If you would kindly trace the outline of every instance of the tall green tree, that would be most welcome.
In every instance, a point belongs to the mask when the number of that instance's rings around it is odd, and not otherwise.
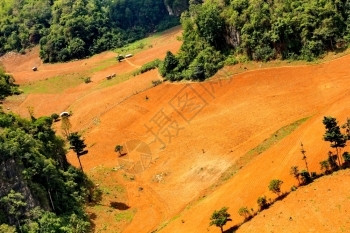
[[[328,116],[329,117],[324,116],[323,122],[326,131],[323,137],[324,140],[329,142],[331,143],[331,147],[336,149],[336,153],[338,161],[338,165],[341,166],[340,156],[339,154],[340,150],[346,146],[346,136],[341,133],[340,128],[336,119],[336,118]]]
[[[159,69],[161,75],[164,76],[167,74],[171,73],[177,66],[178,65],[178,61],[172,52],[168,51],[167,50],[166,56],[163,63],[161,65]]]
[[[87,152],[85,151],[86,145],[84,141],[81,137],[77,132],[73,132],[68,136],[68,140],[71,146],[71,150],[72,148],[75,153],[76,153],[81,169],[83,170],[83,168],[80,160],[80,156]]]

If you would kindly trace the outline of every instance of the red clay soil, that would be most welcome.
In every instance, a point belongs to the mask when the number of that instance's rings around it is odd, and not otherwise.
[[[257,197],[264,194],[268,196],[267,185],[272,178],[283,179],[285,190],[289,190],[290,186],[296,183],[289,174],[289,168],[293,165],[303,166],[299,149],[300,141],[304,143],[308,156],[310,168],[317,170],[319,161],[326,158],[329,147],[322,139],[323,132],[322,119],[323,115],[334,115],[342,122],[350,113],[343,107],[349,102],[347,88],[349,81],[349,74],[343,71],[350,60],[350,55],[341,59],[323,65],[288,68],[282,68],[254,71],[235,76],[231,81],[222,81],[221,85],[212,81],[200,84],[163,84],[130,98],[103,115],[100,119],[99,125],[86,134],[86,141],[92,145],[87,156],[81,158],[83,165],[89,169],[101,164],[107,167],[113,167],[121,164],[114,150],[115,145],[136,139],[149,143],[152,153],[152,163],[144,168],[130,169],[130,173],[137,172],[135,180],[125,183],[127,188],[129,204],[137,209],[134,219],[124,232],[149,232],[158,228],[160,224],[176,216],[161,232],[189,232],[218,231],[214,227],[208,228],[210,215],[216,209],[226,206],[233,210],[234,224],[241,221],[236,211],[243,206],[252,206],[255,210]],[[197,199],[205,189],[215,183],[222,172],[238,158],[267,138],[278,129],[306,116],[314,116],[291,135],[255,159],[224,185],[220,187],[210,195],[178,215],[190,202]],[[162,111],[178,123],[166,128],[176,134],[175,128],[181,128],[178,135],[170,138],[165,136],[167,132],[161,131],[161,138],[166,144],[166,149],[160,149],[163,145],[157,141],[151,144],[154,138],[145,126],[156,128],[155,119],[161,116]],[[198,109],[185,111],[183,116],[191,121],[187,122],[173,109],[178,109],[178,104],[186,98],[185,91],[188,99],[196,98]],[[139,194],[138,187],[143,187],[145,195]],[[70,154],[71,161],[76,164],[75,157]],[[142,159],[134,158],[135,163]],[[199,114],[193,115],[203,107]],[[341,70],[333,75],[336,70]]]
[[[82,78],[90,75],[92,83],[88,84],[82,83],[79,86],[71,87],[59,93],[30,94],[18,97],[14,97],[5,102],[4,106],[21,115],[28,116],[28,107],[33,107],[35,116],[49,115],[55,112],[68,111],[77,102],[87,103],[81,100],[87,99],[87,102],[94,103],[103,96],[102,103],[96,103],[102,105],[106,102],[112,105],[121,100],[107,92],[114,92],[114,94],[124,99],[133,94],[150,87],[152,80],[159,79],[159,74],[153,71],[136,78],[126,84],[122,84],[118,87],[114,87],[101,91],[99,84],[106,79],[107,75],[116,74],[116,79],[124,78],[122,76],[140,67],[132,62],[149,62],[155,59],[163,59],[168,50],[175,52],[179,49],[182,43],[176,39],[181,33],[181,28],[176,27],[159,36],[151,41],[153,47],[148,50],[136,54],[126,62],[121,62],[113,61],[116,53],[112,52],[106,52],[99,54],[87,59],[65,63],[49,64],[42,64],[39,58],[39,48],[37,47],[24,55],[9,53],[2,57],[0,57],[0,61],[7,72],[13,75],[18,84],[32,84],[40,80],[72,74]],[[105,111],[106,107],[98,108],[92,110],[98,115]],[[38,71],[34,72],[31,69],[34,65],[38,67]],[[127,86],[127,91],[123,89]],[[110,96],[109,100],[106,95]]]
[[[251,232],[268,233],[273,232],[277,233],[284,232],[327,232],[331,233],[350,232],[350,221],[348,213],[350,205],[350,170],[335,173],[329,176],[320,178],[310,185],[303,187],[292,193],[287,197],[281,201],[277,202],[267,210],[262,212],[249,222],[241,226],[237,233]]]
[[[89,67],[94,66],[100,62],[104,60],[113,58],[116,54],[113,52],[106,52],[96,55],[91,58],[71,62],[51,64],[44,63],[43,64],[38,55],[39,53],[39,47],[37,46],[32,49],[23,55],[17,54],[12,52],[7,54],[0,58],[0,61],[5,68],[6,72],[10,73],[15,77],[16,83],[21,84],[46,79],[51,77],[60,76],[73,73],[82,72],[86,71]],[[32,71],[32,67],[38,67],[38,71]]]
[[[268,192],[268,184],[271,179],[278,178],[284,181],[281,190],[286,191],[297,182],[289,175],[290,166],[297,165],[303,169],[300,151],[301,140],[306,148],[310,169],[318,172],[319,162],[327,157],[329,145],[322,141],[323,130],[322,119],[323,115],[333,115],[342,123],[350,115],[350,111],[344,107],[350,104],[349,92],[350,74],[348,67],[350,55],[324,64],[308,66],[273,68],[246,72],[220,82],[213,80],[202,83],[165,83],[149,89],[152,80],[159,78],[156,71],[149,72],[114,86],[101,89],[96,88],[99,81],[97,76],[90,89],[84,84],[53,96],[44,95],[40,96],[30,95],[13,110],[24,114],[28,105],[34,106],[37,115],[41,115],[68,109],[73,111],[71,122],[74,130],[79,130],[83,133],[90,153],[81,157],[84,170],[89,174],[101,166],[108,170],[115,168],[121,177],[132,177],[132,179],[105,179],[103,185],[110,187],[117,184],[125,185],[128,205],[137,211],[131,223],[103,230],[103,224],[110,224],[111,218],[107,218],[108,213],[95,213],[96,232],[114,232],[124,229],[123,232],[149,232],[164,227],[160,232],[219,232],[217,228],[208,226],[211,212],[224,206],[228,206],[234,220],[224,227],[228,228],[244,220],[237,214],[239,207],[246,206],[257,209],[256,200],[261,195],[274,196]],[[304,117],[312,117],[290,135],[251,161],[228,181],[197,201],[207,189],[216,183],[223,172],[244,154],[259,144],[277,130]],[[147,50],[129,60],[132,64],[141,65],[147,61],[142,58],[148,56],[150,61],[162,54]],[[117,144],[123,144],[129,154],[120,157],[114,150]],[[71,151],[67,157],[72,164],[78,166],[76,157]],[[298,224],[294,223],[294,228],[284,232],[298,232]],[[152,133],[151,130],[159,136],[158,141]],[[320,213],[327,217],[330,213]],[[322,228],[318,228],[318,232],[324,232]],[[343,221],[347,228],[350,224]]]

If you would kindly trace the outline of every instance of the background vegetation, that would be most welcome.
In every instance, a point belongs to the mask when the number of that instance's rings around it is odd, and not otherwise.
[[[22,92],[18,89],[18,85],[17,85],[14,83],[15,81],[13,77],[7,74],[6,75],[4,71],[0,66],[0,100],[1,100],[10,95],[16,94],[20,94]]]
[[[40,56],[44,62],[48,62],[67,61],[73,59],[79,59],[103,51],[113,48],[122,46],[135,40],[143,37],[156,30],[163,30],[179,23],[177,15],[170,16],[163,0],[133,0],[129,1],[121,0],[79,0],[75,1],[59,0],[23,0],[19,1],[13,0],[0,1],[0,55],[8,51],[16,50],[22,52],[27,48],[40,43]],[[179,0],[168,3],[175,6],[176,11],[183,11],[187,5],[185,4],[179,4],[184,0]]]
[[[174,81],[183,79],[202,80],[212,75],[225,64],[234,64],[240,60],[245,60],[267,61],[273,59],[301,59],[310,61],[322,55],[327,51],[341,50],[346,48],[350,39],[350,0],[276,0],[272,1],[260,0],[236,0],[226,1],[210,0],[203,3],[199,1],[192,1],[188,11],[182,13],[181,22],[184,30],[183,37],[183,44],[179,53],[175,56],[169,52],[160,68],[161,74],[169,80]]]

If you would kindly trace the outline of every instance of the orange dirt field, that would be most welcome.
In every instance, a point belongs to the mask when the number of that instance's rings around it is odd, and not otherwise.
[[[181,28],[176,28],[157,38],[152,47],[137,54],[126,62],[118,63],[92,73],[92,84],[83,83],[58,93],[36,93],[10,98],[4,102],[4,108],[28,117],[28,106],[33,107],[35,116],[48,115],[52,113],[68,110],[73,112],[71,118],[72,130],[82,132],[90,153],[80,157],[84,170],[101,188],[103,195],[100,205],[87,207],[95,232],[123,232],[128,233],[165,232],[220,232],[218,228],[209,226],[210,215],[216,209],[227,206],[234,220],[225,226],[225,230],[244,221],[237,213],[239,208],[245,206],[257,210],[256,200],[260,195],[275,198],[267,189],[269,181],[275,178],[283,180],[282,191],[289,191],[291,186],[298,183],[289,174],[290,166],[297,165],[303,169],[304,165],[300,151],[300,141],[304,144],[310,169],[319,172],[319,162],[327,158],[329,144],[322,140],[323,131],[322,116],[331,115],[343,123],[349,115],[350,55],[320,64],[250,70],[233,76],[239,66],[226,67],[210,80],[202,83],[164,83],[152,88],[151,81],[159,79],[158,71],[154,70],[112,85],[103,85],[105,76],[112,73],[122,74],[133,71],[146,62],[164,57],[167,50],[177,51],[182,43],[175,39],[181,34]],[[335,192],[350,182],[349,172],[342,172],[338,175],[323,178],[312,185],[300,189],[241,227],[237,232],[339,232],[350,227],[348,216],[344,213],[350,206],[345,192]],[[70,72],[80,73],[99,65],[101,61],[113,58],[116,53],[106,52],[85,60],[61,64],[41,64],[38,58],[38,49],[34,49],[25,56],[12,54],[4,56],[1,61],[7,72],[11,73],[20,84],[33,83]],[[261,143],[277,130],[304,117],[311,117],[292,133],[267,150],[252,159],[227,181],[220,182],[221,175],[247,152]],[[332,195],[316,195],[314,189],[326,191],[325,184],[332,178]],[[69,151],[68,158],[74,166],[79,166],[75,154]],[[113,150],[117,144],[123,145],[123,156]],[[129,208],[115,207],[114,202],[123,203]],[[30,71],[33,65],[38,66],[39,72]],[[332,214],[339,209],[327,207],[341,205],[337,214]],[[60,133],[60,122],[54,126]],[[292,215],[293,223],[286,222]],[[306,212],[305,219],[299,209]],[[337,224],[333,231],[330,224]]]

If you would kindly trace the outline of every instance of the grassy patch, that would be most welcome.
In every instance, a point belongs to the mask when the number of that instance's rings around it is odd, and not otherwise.
[[[65,90],[69,88],[77,86],[85,81],[80,76],[74,75],[66,75],[64,76],[58,76],[50,78],[49,78],[32,83],[26,84],[22,86],[21,85],[21,90],[23,90],[24,94],[39,93],[45,93],[50,94],[57,93],[61,93]]]
[[[115,220],[118,222],[124,221],[129,223],[131,222],[133,218],[136,213],[136,209],[131,209],[127,210],[120,212],[115,215]]]
[[[247,153],[244,157],[247,156],[249,157],[260,154],[268,149],[279,141],[287,136],[300,126],[303,123],[310,118],[308,117],[304,118],[303,118],[289,125],[285,126],[273,133],[270,137],[266,139],[260,144]]]
[[[153,69],[159,68],[158,67],[161,61],[158,59],[156,59],[143,65],[142,66],[142,67],[132,72],[133,76],[134,76],[144,73]]]
[[[116,77],[109,80],[103,80],[97,87],[98,89],[113,86],[126,81],[133,77],[146,72],[150,70],[155,69],[157,68],[160,62],[159,58],[145,64],[141,67],[130,72],[119,75]]]
[[[132,77],[132,72],[129,72],[124,74],[118,75],[110,80],[106,80],[106,79],[99,83],[97,87],[96,87],[97,89],[109,87],[123,82],[126,81]]]
[[[152,46],[151,41],[156,37],[158,36],[154,35],[153,36],[142,39],[126,45],[120,48],[115,49],[114,51],[119,54],[123,54],[123,55],[131,53],[132,54],[134,54],[147,49]]]
[[[174,221],[179,218],[180,218],[180,214],[177,215],[173,217],[169,220],[167,220],[161,223],[155,231],[152,231],[152,233],[154,233],[158,232],[164,228],[170,223],[173,221]]]
[[[93,67],[91,70],[92,73],[94,73],[105,69],[111,66],[116,64],[117,62],[116,58],[112,57],[114,58],[110,58],[102,61],[97,64],[97,66]]]
[[[240,158],[239,158],[235,164],[231,166],[221,175],[220,180],[221,182],[229,179],[236,173],[237,173],[240,168],[244,166],[249,162],[256,156],[262,153],[290,134],[295,130],[303,123],[311,117],[307,117],[298,120],[288,125],[281,128],[272,134],[272,135],[257,146],[245,154]]]
[[[153,43],[152,43],[154,39],[159,37],[172,31],[175,28],[173,28],[160,32],[158,32],[150,36],[136,41],[128,44],[120,48],[117,48],[113,51],[119,54],[130,54],[128,53],[134,54],[147,49],[153,46]]]
[[[115,191],[118,193],[125,193],[125,187],[121,186],[123,185],[118,185],[118,184],[114,186]]]

